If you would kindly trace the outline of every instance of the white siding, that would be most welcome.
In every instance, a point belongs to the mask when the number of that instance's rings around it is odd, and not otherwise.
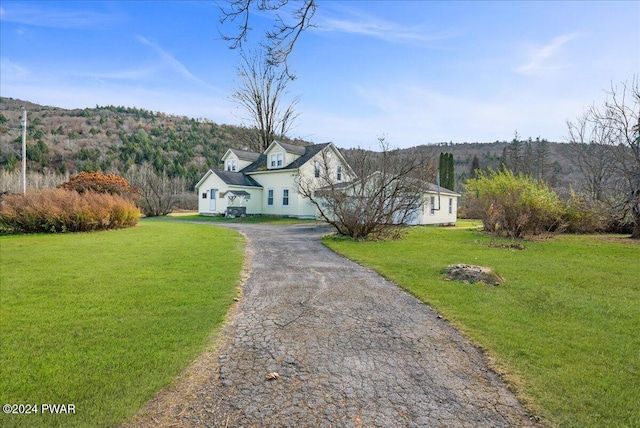
[[[267,164],[267,169],[279,169],[284,167],[300,157],[301,156],[295,153],[288,152],[281,146],[275,141],[265,152]],[[282,164],[278,166],[278,162],[272,167],[272,155],[274,155],[274,160],[278,160],[278,155],[280,155],[282,159]]]
[[[229,149],[222,158],[223,166],[223,170],[228,171],[228,161],[235,161],[238,168],[234,171],[240,171],[245,168],[252,163],[252,161],[241,159],[234,153]]]
[[[438,200],[438,194],[434,192],[425,192],[424,203],[421,209],[420,224],[426,225],[430,224],[435,225],[455,225],[457,217],[457,196],[449,194],[443,193],[440,194],[440,207]],[[435,204],[431,205],[431,200],[433,198]],[[451,204],[451,213],[449,212],[450,202]]]
[[[221,198],[221,194],[225,194],[228,190],[240,190],[248,192],[251,197],[245,201],[244,205],[247,209],[247,214],[258,214],[262,213],[262,189],[257,187],[235,186],[230,186],[226,184],[213,172],[201,183],[198,189],[198,199],[199,213],[204,215],[225,214],[230,201],[226,195]],[[216,205],[215,210],[211,210],[210,199],[211,194],[210,189],[217,189],[216,196]],[[202,198],[205,193],[207,194],[206,198]]]
[[[227,204],[226,198],[220,198],[219,196],[221,192],[225,192],[228,190],[228,186],[214,173],[212,173],[202,182],[198,188],[199,212],[201,214],[220,214],[226,212]],[[214,212],[210,208],[210,203],[211,189],[218,189],[216,196],[217,196],[216,203],[216,208]],[[206,197],[202,196],[206,193]]]
[[[299,197],[297,186],[297,174],[295,170],[281,170],[283,171],[260,172],[251,174],[252,178],[262,185],[263,189],[261,200],[262,210],[262,214],[271,215],[294,216],[299,216],[298,208],[299,208]],[[289,206],[283,206],[283,189],[289,189]],[[273,206],[267,205],[268,189],[274,189]]]

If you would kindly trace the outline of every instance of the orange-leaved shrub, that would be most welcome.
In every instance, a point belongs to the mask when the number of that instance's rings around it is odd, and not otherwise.
[[[131,199],[118,195],[88,191],[81,194],[74,190],[58,189],[47,189],[41,191],[29,192],[24,195],[10,195],[4,196],[0,205],[0,229],[6,233],[47,233],[91,231],[124,228],[134,226],[138,223],[140,215],[139,209]]]
[[[79,193],[83,193],[89,191],[99,193],[107,193],[132,198],[138,193],[137,189],[130,185],[126,179],[120,176],[113,174],[105,174],[98,172],[81,172],[81,173],[70,176],[69,180],[57,187],[69,190],[74,190]]]

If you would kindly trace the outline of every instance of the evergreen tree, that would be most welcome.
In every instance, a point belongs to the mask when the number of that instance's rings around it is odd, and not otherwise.
[[[519,172],[525,175],[533,175],[533,170],[534,156],[531,137],[527,141],[523,142],[523,147],[524,147],[521,166]]]
[[[440,182],[440,186],[450,190],[454,190],[455,182],[454,161],[452,153],[440,153],[439,162]]]
[[[472,160],[471,163],[469,174],[470,177],[474,179],[478,177],[478,173],[480,169],[480,163],[479,159],[477,155],[474,155]]]
[[[540,140],[539,136],[536,140],[535,151],[535,156],[536,160],[535,165],[536,169],[535,173],[536,177],[540,180],[545,180],[548,173],[547,173],[549,165],[550,151],[549,142],[545,139]]]
[[[446,188],[453,191],[455,187],[455,175],[454,158],[452,153],[449,153],[448,156],[447,164],[448,172],[448,185]]]
[[[507,151],[508,157],[506,165],[512,171],[516,174],[522,172],[522,168],[524,153],[523,141],[521,141],[520,137],[517,131],[516,131],[513,139],[508,146]]]

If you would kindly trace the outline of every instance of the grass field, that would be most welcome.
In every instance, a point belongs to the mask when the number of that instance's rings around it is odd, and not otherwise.
[[[496,368],[505,375],[525,403],[552,425],[566,427],[640,427],[640,281],[640,244],[619,237],[559,236],[552,239],[524,243],[526,251],[488,247],[491,240],[478,231],[435,228],[412,228],[404,240],[393,242],[359,242],[329,237],[324,240],[327,246],[361,263],[372,267],[436,309],[484,349],[495,361]],[[477,284],[464,284],[444,280],[440,271],[453,262],[489,266],[507,279],[503,287],[487,287]]]
[[[50,415],[36,414],[24,415],[4,414],[0,416],[0,426],[65,426],[116,426],[134,413],[161,388],[169,384],[184,367],[212,344],[216,327],[220,326],[237,292],[244,255],[244,241],[240,235],[228,229],[201,225],[143,221],[138,227],[117,231],[75,234],[10,236],[0,238],[1,282],[0,299],[0,402],[22,404],[74,404],[75,414]]]
[[[316,220],[311,220],[288,217],[262,216],[252,216],[241,218],[228,218],[221,216],[206,216],[195,214],[182,215],[178,214],[179,215],[171,215],[166,217],[162,217],[162,219],[169,220],[194,221],[218,222],[225,223],[236,223],[259,224],[278,224],[282,225],[306,223],[315,221]]]

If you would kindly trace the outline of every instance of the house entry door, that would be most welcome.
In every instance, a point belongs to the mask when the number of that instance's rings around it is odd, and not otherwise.
[[[215,212],[216,210],[216,201],[218,189],[211,189],[210,192],[210,201],[209,199],[210,205],[210,211]]]

